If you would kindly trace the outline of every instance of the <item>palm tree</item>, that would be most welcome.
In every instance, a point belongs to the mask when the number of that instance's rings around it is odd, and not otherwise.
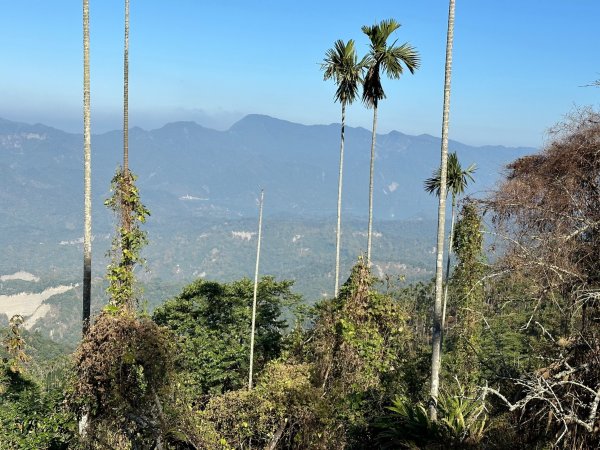
[[[115,184],[115,193],[119,204],[116,210],[120,219],[120,229],[117,233],[120,237],[118,246],[120,253],[121,263],[119,263],[122,277],[114,284],[118,287],[111,295],[116,302],[117,293],[122,287],[125,297],[124,304],[126,308],[133,309],[134,301],[132,293],[133,271],[136,260],[134,256],[138,252],[133,248],[134,244],[135,224],[132,216],[134,205],[134,199],[139,200],[136,195],[131,195],[135,192],[134,178],[129,169],[129,157],[128,93],[129,65],[129,0],[125,0],[124,23],[124,62],[123,85],[123,165],[114,178]],[[142,204],[142,208],[147,212]]]
[[[452,251],[455,220],[455,211],[457,198],[464,193],[469,181],[474,181],[472,174],[476,171],[476,165],[472,164],[463,171],[455,151],[448,155],[447,176],[446,184],[448,189],[452,194],[451,219],[451,227],[448,248],[448,252],[444,287],[442,317],[442,328],[445,328],[445,323],[450,265]],[[431,194],[440,195],[440,181],[441,183],[440,168],[434,172],[433,176],[425,181],[425,190]]]
[[[442,130],[440,174],[440,182],[438,216],[437,245],[436,265],[435,294],[433,317],[432,348],[430,398],[429,414],[432,421],[437,421],[437,400],[439,392],[439,380],[441,361],[442,331],[442,289],[444,237],[445,221],[445,213],[447,190],[448,137],[451,81],[452,55],[454,28],[455,0],[450,0],[449,5],[445,71]]]
[[[92,251],[91,242],[91,149],[90,116],[90,72],[89,49],[89,0],[83,0],[83,23],[84,79],[83,83],[84,147],[84,248],[83,281],[82,316],[83,321],[82,330],[85,335],[89,327],[91,304],[91,255]]]
[[[84,242],[83,251],[84,255],[83,274],[82,319],[82,334],[85,336],[89,328],[91,311],[91,258],[92,254],[91,237],[91,149],[90,110],[90,70],[89,47],[89,0],[83,0],[83,47],[84,57],[83,84],[84,152]],[[78,429],[81,436],[85,435],[87,431],[88,421],[88,414],[84,413],[78,422]]]
[[[370,38],[370,49],[366,59],[367,71],[364,81],[362,99],[366,106],[373,109],[373,124],[370,163],[369,210],[367,256],[367,263],[370,264],[371,260],[373,205],[373,184],[376,137],[377,113],[378,102],[386,97],[381,82],[381,73],[386,74],[391,79],[399,79],[403,72],[403,65],[412,73],[419,67],[420,59],[417,51],[407,43],[397,46],[395,40],[391,45],[387,45],[387,40],[393,32],[401,25],[392,18],[371,26],[363,26],[362,31]]]
[[[346,45],[342,40],[337,40],[332,48],[327,51],[325,59],[321,65],[321,69],[324,70],[324,80],[333,79],[337,85],[337,89],[334,97],[335,101],[340,102],[342,118],[341,121],[341,136],[338,187],[337,217],[336,240],[335,285],[334,296],[338,297],[339,287],[340,261],[341,221],[341,210],[343,175],[344,147],[345,117],[346,105],[352,104],[358,94],[358,89],[359,85],[362,81],[361,72],[364,64],[364,60],[358,62],[357,56],[353,40],[349,40]]]
[[[128,90],[129,68],[129,0],[125,0],[124,31],[124,53],[123,104],[123,162],[121,182],[121,186],[122,192],[129,192],[133,181],[129,169],[129,150],[128,146],[129,142],[128,107]],[[123,201],[121,215],[122,226],[125,233],[130,232],[132,228],[131,213],[128,202]],[[130,250],[130,241],[127,239],[122,239],[122,250],[124,254]],[[133,271],[133,266],[129,264],[126,268],[127,271]]]

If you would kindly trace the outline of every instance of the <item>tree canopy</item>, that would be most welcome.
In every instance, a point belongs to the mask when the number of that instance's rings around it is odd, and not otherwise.
[[[253,294],[253,283],[249,278],[229,283],[218,283],[199,279],[183,289],[181,295],[167,301],[154,312],[153,318],[156,323],[171,330],[178,339],[181,351],[177,364],[197,393],[221,393],[242,387],[248,378],[251,312]],[[299,296],[291,291],[292,281],[277,281],[271,277],[263,277],[258,284],[255,353],[255,366],[259,372],[267,362],[278,357],[281,353],[283,335],[288,325],[282,314],[288,312],[299,302]]]

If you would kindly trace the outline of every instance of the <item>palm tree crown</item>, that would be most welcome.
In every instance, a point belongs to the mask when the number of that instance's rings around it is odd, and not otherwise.
[[[464,192],[470,180],[473,183],[474,179],[472,175],[476,169],[476,165],[472,164],[464,170],[462,169],[456,151],[448,155],[447,176],[447,180],[446,185],[449,193],[452,193],[453,197],[457,197],[464,193]],[[427,192],[431,194],[435,193],[436,197],[440,195],[441,171],[439,167],[433,174],[431,178],[427,179],[424,184]]]
[[[370,51],[365,60],[368,68],[364,81],[362,101],[369,107],[377,106],[378,101],[386,97],[381,82],[381,73],[386,74],[389,78],[398,79],[402,74],[404,65],[412,74],[420,66],[420,59],[418,53],[408,42],[396,47],[396,40],[388,47],[387,40],[392,33],[401,26],[392,18],[371,26],[363,26],[362,31],[370,38]]]
[[[361,71],[364,66],[364,59],[358,62],[357,54],[355,48],[354,42],[351,38],[346,44],[342,40],[338,40],[334,43],[334,47],[328,50],[320,68],[324,71],[324,80],[333,79],[337,85],[337,89],[334,97],[336,101],[345,104],[350,104],[357,98],[359,85],[362,81]]]
[[[337,298],[339,287],[341,223],[341,209],[343,174],[345,119],[345,113],[346,105],[352,103],[358,95],[358,87],[362,80],[362,70],[365,65],[365,61],[364,57],[359,63],[357,56],[353,40],[349,40],[346,45],[342,40],[337,40],[332,48],[326,52],[326,56],[321,65],[321,69],[324,70],[324,80],[333,79],[337,85],[337,89],[334,97],[336,101],[340,102],[342,111],[339,172],[338,187],[337,221],[336,234],[336,252],[335,285],[334,294]]]

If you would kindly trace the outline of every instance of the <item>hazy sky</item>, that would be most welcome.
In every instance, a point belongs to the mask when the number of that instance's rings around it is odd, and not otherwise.
[[[259,113],[307,124],[339,122],[340,106],[333,103],[334,83],[323,81],[319,64],[336,39],[356,39],[360,54],[369,48],[360,27],[392,16],[403,25],[395,35],[399,43],[410,42],[421,54],[422,66],[414,76],[408,73],[399,80],[383,80],[388,98],[380,103],[379,121],[381,133],[394,129],[411,134],[440,134],[445,43],[448,1],[442,0],[358,2],[350,1],[271,1],[131,0],[130,61],[130,124],[153,129],[173,120],[192,120],[222,130],[247,113]],[[451,138],[471,144],[542,145],[546,129],[575,107],[600,103],[600,88],[581,87],[600,77],[600,49],[598,31],[600,0],[457,0],[451,111]],[[55,0],[3,0],[0,17],[1,66],[0,75],[0,117],[28,122],[40,122],[78,133],[82,128],[82,9],[80,1]],[[96,133],[121,127],[123,1],[90,0],[91,26],[92,131]],[[350,125],[370,128],[372,113],[358,103],[351,106],[346,116]]]

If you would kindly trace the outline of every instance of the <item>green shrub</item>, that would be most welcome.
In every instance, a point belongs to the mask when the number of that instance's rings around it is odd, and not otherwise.
[[[467,396],[461,388],[457,394],[442,393],[438,399],[438,421],[432,421],[429,417],[427,408],[423,404],[411,402],[404,397],[398,396],[387,409],[393,413],[379,421],[378,427],[381,431],[377,437],[382,449],[413,448],[452,449],[481,448],[487,423],[487,417],[484,403],[480,398]]]

